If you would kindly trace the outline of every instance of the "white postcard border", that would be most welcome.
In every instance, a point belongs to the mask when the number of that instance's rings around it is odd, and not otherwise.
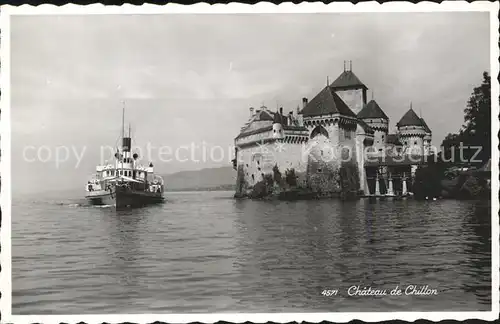
[[[11,256],[11,178],[10,71],[10,15],[56,15],[101,14],[192,14],[275,13],[362,12],[462,12],[479,11],[490,12],[490,60],[491,64],[492,98],[499,98],[500,92],[497,76],[499,72],[498,19],[499,3],[482,1],[470,3],[463,1],[451,1],[442,3],[422,2],[415,4],[408,2],[393,2],[381,4],[376,2],[350,3],[333,3],[326,5],[320,2],[294,4],[284,3],[279,5],[263,2],[252,5],[236,3],[211,5],[204,3],[189,5],[170,4],[163,6],[145,4],[141,6],[126,5],[118,6],[106,6],[99,4],[84,6],[70,4],[59,7],[52,5],[29,6],[25,5],[17,7],[3,5],[0,9],[0,25],[1,35],[0,56],[1,60],[0,85],[2,92],[0,103],[1,111],[0,126],[2,158],[0,165],[2,184],[0,203],[2,208],[1,247],[0,260],[2,267],[0,275],[0,308],[2,322],[19,323],[79,323],[119,323],[123,322],[148,323],[159,321],[171,323],[180,323],[199,322],[210,323],[224,321],[239,323],[249,321],[259,323],[271,321],[281,323],[296,321],[318,322],[322,321],[347,322],[355,319],[370,322],[396,319],[410,321],[425,319],[434,321],[475,319],[492,320],[499,318],[499,265],[499,173],[498,162],[500,157],[498,149],[499,113],[499,100],[492,100],[492,175],[492,310],[481,312],[366,312],[332,313],[265,313],[245,314],[241,313],[199,314],[129,314],[111,315],[107,314],[95,315],[12,315]]]

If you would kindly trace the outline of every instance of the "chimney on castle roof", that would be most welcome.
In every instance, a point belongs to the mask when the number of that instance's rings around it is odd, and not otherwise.
[[[293,111],[290,111],[288,115],[288,125],[292,125],[294,124],[294,120]]]
[[[303,104],[303,108],[305,108],[308,103],[308,99],[304,97],[302,100]]]
[[[254,113],[254,108],[252,107],[249,108],[250,113],[250,117],[253,117]]]

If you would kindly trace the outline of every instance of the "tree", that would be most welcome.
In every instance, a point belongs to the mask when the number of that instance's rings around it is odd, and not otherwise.
[[[483,72],[483,83],[474,89],[465,109],[464,110],[465,115],[464,118],[465,122],[463,134],[464,134],[464,140],[467,140],[467,145],[476,146],[481,146],[482,148],[479,158],[484,164],[491,156],[491,78],[487,72]]]
[[[288,169],[285,171],[285,175],[286,183],[291,187],[296,187],[297,185],[297,177],[295,173],[295,169],[291,168],[293,169]]]
[[[281,185],[282,176],[276,163],[275,166],[273,168],[273,174],[274,182],[279,185]]]
[[[474,89],[470,97],[464,110],[464,124],[458,134],[448,134],[441,144],[443,149],[441,157],[450,161],[451,155],[451,151],[454,150],[455,157],[454,164],[458,162],[464,162],[458,160],[460,157],[460,144],[469,148],[464,150],[464,158],[468,160],[472,159],[481,161],[480,164],[484,164],[491,156],[491,78],[487,72],[484,72],[482,84]],[[480,153],[476,155],[477,149],[473,147],[480,147]]]

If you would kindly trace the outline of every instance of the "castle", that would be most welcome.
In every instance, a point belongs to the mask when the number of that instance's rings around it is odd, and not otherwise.
[[[302,99],[302,106],[284,115],[283,108],[273,112],[263,105],[260,109],[250,108],[250,117],[235,139],[235,156],[233,166],[237,172],[237,195],[244,196],[249,194],[258,183],[267,183],[281,190],[291,188],[302,188],[314,193],[329,195],[340,193],[355,193],[365,195],[405,195],[411,191],[411,185],[417,166],[425,162],[424,157],[432,153],[431,146],[432,133],[424,120],[415,113],[411,106],[396,125],[398,130],[393,134],[389,134],[389,118],[375,100],[367,101],[367,86],[354,74],[350,61],[348,69],[344,61],[344,70],[335,81],[325,87],[309,101],[306,97]]]

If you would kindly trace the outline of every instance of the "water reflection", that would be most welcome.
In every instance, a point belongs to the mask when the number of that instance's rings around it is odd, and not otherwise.
[[[129,287],[138,287],[139,283],[138,280],[142,275],[140,260],[142,258],[141,247],[141,232],[143,236],[142,224],[145,220],[144,213],[137,209],[121,210],[115,210],[111,209],[103,213],[101,220],[105,229],[109,243],[107,256],[108,258],[107,262],[113,268],[111,279],[115,280],[117,285],[125,285]]]
[[[478,201],[466,206],[466,215],[463,219],[462,224],[464,231],[470,231],[469,239],[465,240],[465,251],[468,257],[466,263],[470,271],[470,275],[481,280],[466,281],[464,284],[464,290],[475,294],[482,301],[488,302],[491,297],[491,273],[492,269],[491,254],[491,202]]]
[[[321,289],[336,288],[345,291],[352,285],[383,287],[391,289],[396,286],[419,285],[428,285],[439,290],[443,296],[427,297],[410,297],[400,300],[389,299],[366,302],[373,307],[382,305],[396,307],[413,305],[420,310],[454,309],[453,303],[465,300],[463,294],[478,288],[481,292],[474,292],[483,298],[482,303],[489,304],[492,292],[483,289],[490,286],[490,279],[485,277],[484,268],[491,266],[490,251],[488,207],[462,208],[463,203],[454,201],[420,202],[409,200],[394,201],[388,200],[375,202],[368,200],[345,202],[325,200],[289,203],[244,201],[234,205],[238,212],[238,222],[245,225],[240,227],[239,241],[241,245],[240,271],[248,277],[259,274],[261,282],[256,290],[260,299],[279,296],[300,306],[305,298],[315,301],[315,309],[332,310],[331,300],[326,300],[320,296]],[[470,270],[482,268],[480,283],[472,284],[479,273]],[[473,233],[463,232],[462,222],[468,227],[474,228]],[[350,297],[344,294],[339,300],[347,301]],[[481,258],[483,263],[472,262],[475,258]],[[255,299],[247,298],[247,302],[256,303]],[[450,304],[443,303],[443,298],[448,298]],[[245,258],[245,251],[249,252]]]
[[[469,311],[488,310],[491,306],[491,227],[488,206],[468,201],[356,201],[323,200],[290,202],[275,202],[226,199],[231,193],[170,193],[168,203],[158,207],[119,211],[62,205],[40,206],[31,202],[17,204],[13,208],[13,279],[13,310],[15,314],[60,313],[61,309],[77,313],[122,313],[294,312],[357,311]],[[348,296],[346,292],[351,285],[370,286],[389,289],[410,284],[425,285],[438,289],[439,296],[404,296],[397,298],[360,298]],[[339,295],[330,298],[320,295],[324,289],[339,289]]]

